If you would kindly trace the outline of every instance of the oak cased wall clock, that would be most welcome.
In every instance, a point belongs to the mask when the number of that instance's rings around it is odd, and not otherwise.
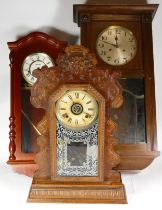
[[[31,102],[35,108],[44,108],[46,112],[36,127],[43,133],[36,138],[40,149],[35,158],[38,168],[34,175],[28,198],[28,202],[45,202],[68,203],[127,203],[125,190],[121,180],[120,173],[113,168],[120,162],[120,158],[113,149],[116,143],[116,139],[113,134],[118,127],[116,123],[108,117],[110,108],[117,109],[123,104],[122,89],[118,82],[119,74],[110,71],[96,68],[97,61],[87,48],[77,45],[66,47],[65,53],[61,54],[57,60],[57,66],[49,68],[44,67],[40,70],[35,70],[33,74],[38,80],[31,89]],[[41,94],[42,90],[44,94]]]
[[[154,80],[153,46],[152,37],[152,21],[158,7],[158,4],[147,4],[145,5],[74,5],[74,22],[76,22],[80,28],[81,32],[81,44],[89,48],[96,56],[100,66],[121,72],[122,76],[120,82],[123,88],[124,104],[117,110],[113,110],[109,113],[114,121],[118,122],[119,127],[116,133],[116,136],[119,141],[116,150],[121,157],[121,161],[118,167],[121,170],[140,170],[148,166],[159,154],[157,150],[156,127],[155,95]]]
[[[11,82],[11,102],[10,127],[10,131],[9,136],[10,140],[9,145],[9,151],[10,155],[9,157],[8,164],[13,164],[15,170],[29,175],[33,174],[32,167],[34,171],[35,166],[33,158],[33,154],[39,149],[35,141],[37,134],[41,134],[39,130],[35,127],[45,111],[41,109],[36,109],[31,105],[30,100],[30,91],[31,87],[35,84],[37,79],[31,73],[36,69],[40,69],[44,66],[51,67],[56,65],[56,60],[60,52],[63,51],[67,44],[66,42],[57,40],[57,39],[46,34],[41,32],[33,32],[21,38],[14,42],[9,42],[7,43],[10,50],[10,54]]]

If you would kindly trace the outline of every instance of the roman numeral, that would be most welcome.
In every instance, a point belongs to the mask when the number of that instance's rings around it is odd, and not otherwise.
[[[82,99],[83,101],[86,95],[87,94],[85,94]]]
[[[89,101],[85,104],[90,104],[92,102],[90,101]]]
[[[66,110],[66,108],[60,108],[60,110]]]
[[[69,118],[68,121],[70,124],[72,122],[72,118]]]
[[[65,112],[62,116],[65,118],[68,118],[68,114],[66,113]]]
[[[75,123],[77,126],[78,124],[78,120],[76,118]]]
[[[79,98],[79,93],[77,92],[75,92],[75,97],[78,98]]]
[[[89,111],[93,111],[95,109],[93,108],[88,108]]]
[[[71,95],[68,95],[68,97],[70,100],[74,100],[73,99]]]

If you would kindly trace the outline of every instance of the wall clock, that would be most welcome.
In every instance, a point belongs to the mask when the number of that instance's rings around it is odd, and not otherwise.
[[[124,65],[131,61],[135,56],[136,55],[137,47],[136,39],[133,33],[128,29],[124,27],[120,26],[109,26],[109,27],[103,30],[98,36],[96,42],[96,51],[101,60],[102,60],[106,63],[113,66],[117,66]]]
[[[44,67],[40,70],[35,70],[33,74],[39,80],[31,90],[31,103],[37,108],[41,108],[45,109],[45,114],[42,118],[37,127],[41,131],[42,135],[37,137],[37,140],[40,150],[35,157],[38,169],[35,173],[28,198],[28,202],[57,202],[72,203],[126,203],[126,196],[124,186],[121,181],[120,173],[113,169],[120,161],[120,157],[115,152],[113,148],[116,143],[116,139],[113,135],[115,129],[117,129],[117,125],[114,121],[109,119],[109,108],[119,108],[122,104],[123,100],[121,87],[118,82],[119,75],[111,73],[108,69],[106,73],[103,69],[97,69],[96,66],[97,61],[93,55],[89,53],[88,49],[82,46],[74,45],[66,48],[64,54],[60,55],[57,61],[58,66],[49,68]],[[40,94],[43,90],[44,94]]]
[[[110,112],[112,119],[118,122],[119,127],[116,136],[119,140],[116,150],[121,157],[121,162],[118,167],[118,169],[125,170],[139,170],[148,166],[159,154],[157,150],[156,127],[155,99],[154,78],[153,52],[152,33],[152,21],[159,5],[154,4],[138,5],[101,5],[74,5],[74,22],[76,22],[81,29],[81,44],[89,48],[96,56],[101,67],[110,68],[114,71],[120,71],[122,75],[120,82],[123,88],[124,102],[120,109]]]
[[[31,87],[35,84],[37,79],[32,75],[34,69],[40,69],[44,66],[52,67],[56,65],[56,60],[60,52],[63,51],[67,44],[66,42],[57,40],[57,39],[46,34],[41,32],[33,32],[21,38],[14,42],[8,42],[8,46],[10,50],[10,57],[11,79],[11,105],[10,124],[10,128],[9,139],[10,137],[9,150],[10,155],[9,157],[8,164],[14,165],[14,170],[30,175],[32,174],[32,166],[34,171],[35,166],[33,158],[33,154],[38,150],[38,148],[35,142],[36,135],[41,133],[36,127],[37,122],[39,121],[42,116],[44,112],[42,109],[37,110],[31,105],[30,100],[30,91]]]

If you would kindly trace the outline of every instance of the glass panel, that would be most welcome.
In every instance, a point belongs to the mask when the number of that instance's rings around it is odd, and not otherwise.
[[[57,121],[57,129],[56,133],[57,143],[57,175],[60,176],[98,176],[98,122],[96,121],[94,125],[90,128],[82,131],[75,131],[69,130],[65,128]]]
[[[43,109],[38,109],[32,106],[32,105],[30,102],[30,88],[22,88],[21,107],[21,133],[22,131],[21,138],[21,148],[22,152],[27,153],[38,152],[39,150],[36,140],[39,134],[39,132],[36,127],[37,124],[41,119],[43,117],[44,111]]]
[[[144,80],[140,78],[135,79],[129,78],[123,78],[119,80],[119,81],[123,88],[123,92],[124,102],[122,106],[118,109],[114,109],[110,110],[110,115],[112,119],[118,123],[118,129],[115,134],[119,141],[119,143],[133,143],[131,144],[146,142],[146,138],[145,131],[146,133],[145,122],[145,114],[144,93]]]

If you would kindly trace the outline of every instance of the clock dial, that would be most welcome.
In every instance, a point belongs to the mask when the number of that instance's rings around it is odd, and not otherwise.
[[[98,36],[96,44],[96,49],[99,56],[103,61],[110,65],[116,66],[121,65],[123,65],[129,62],[135,57],[137,50],[137,46],[136,39],[134,35],[129,29],[119,26],[110,26],[101,32]]]
[[[57,118],[63,126],[64,126],[69,129],[76,130],[82,130],[87,128],[94,123],[98,114],[98,104],[96,100],[86,91],[76,90],[71,90],[73,91],[68,91],[57,101],[56,106],[56,114]]]
[[[33,85],[36,81],[37,80],[33,75],[32,77],[32,72],[36,69],[40,68],[40,70],[43,66],[47,65],[45,66],[51,67],[55,66],[55,65],[51,58],[45,53],[33,53],[26,57],[23,63],[22,68],[22,73],[24,78],[28,84]]]

